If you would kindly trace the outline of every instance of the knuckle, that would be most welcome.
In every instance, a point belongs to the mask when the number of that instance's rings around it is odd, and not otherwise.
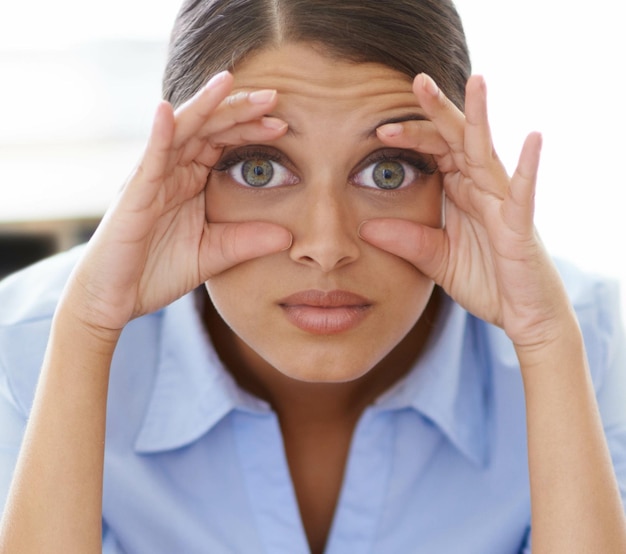
[[[476,152],[472,153],[464,152],[464,161],[466,166],[470,169],[491,169],[495,170],[499,165],[499,158],[492,146],[489,149],[482,152]]]
[[[473,155],[465,153],[464,158],[464,163],[467,168],[471,170],[481,169],[485,167],[484,163],[479,159]]]
[[[210,148],[216,150],[222,149],[223,147],[227,146],[227,142],[222,139],[222,137],[207,137],[207,142]]]
[[[243,102],[248,96],[248,92],[238,92],[228,96],[225,100],[227,106],[231,107],[235,107]]]
[[[238,258],[238,247],[237,249],[238,242],[237,238],[239,225],[235,224],[236,225],[230,225],[224,228],[223,232],[220,237],[220,251],[223,258],[227,263],[234,263]]]

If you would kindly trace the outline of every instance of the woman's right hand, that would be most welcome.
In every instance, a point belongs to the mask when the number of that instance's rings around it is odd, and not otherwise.
[[[276,91],[266,90],[230,95],[234,80],[230,73],[224,72],[215,76],[187,102],[174,111],[169,103],[164,102],[158,107],[146,150],[138,166],[103,219],[69,281],[61,306],[94,332],[115,340],[128,321],[167,305],[215,275],[241,262],[287,249],[292,236],[286,229],[266,222],[208,223],[205,212],[205,188],[210,171],[221,155],[224,146],[277,139],[288,127],[282,120],[266,116],[276,105]]]

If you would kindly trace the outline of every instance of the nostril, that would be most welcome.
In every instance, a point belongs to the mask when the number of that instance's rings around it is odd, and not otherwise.
[[[308,198],[306,209],[302,210],[301,214],[293,224],[293,243],[288,254],[294,262],[318,268],[325,272],[341,267],[359,258],[361,241],[357,234],[358,219],[344,206],[335,201],[331,202],[327,201],[322,202],[319,198]]]

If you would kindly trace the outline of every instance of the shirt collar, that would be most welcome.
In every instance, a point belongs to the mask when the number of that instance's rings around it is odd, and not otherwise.
[[[194,293],[190,293],[162,310],[159,347],[155,380],[152,394],[135,446],[136,452],[151,453],[178,448],[191,443],[207,432],[234,408],[255,412],[267,412],[271,409],[267,404],[239,388],[230,374],[223,366],[209,339],[201,320]]]
[[[157,372],[151,398],[134,447],[138,453],[152,453],[179,448],[199,439],[233,409],[267,414],[271,409],[267,403],[240,389],[219,359],[205,331],[193,293],[185,296],[162,310]],[[487,381],[477,326],[479,322],[446,296],[440,315],[427,345],[418,362],[407,376],[379,398],[376,404],[380,410],[414,409],[435,424],[458,450],[473,462],[481,466],[487,462]]]
[[[455,447],[472,462],[481,467],[487,463],[488,453],[487,427],[488,407],[488,362],[484,354],[480,328],[485,324],[472,316],[446,296],[440,314],[427,344],[418,361],[406,378],[395,385],[378,399],[377,406],[381,409],[414,409],[438,427]]]

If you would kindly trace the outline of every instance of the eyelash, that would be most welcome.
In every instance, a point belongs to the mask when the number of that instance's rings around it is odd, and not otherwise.
[[[262,150],[238,149],[237,150],[233,150],[224,155],[213,168],[213,170],[223,172],[228,170],[238,163],[244,162],[255,158],[259,158],[278,163],[282,165],[285,163],[284,157],[278,151]]]
[[[292,171],[285,167],[291,165],[289,161],[279,151],[260,149],[258,147],[254,149],[247,148],[243,149],[237,149],[227,153],[213,168],[214,171],[231,173],[236,166],[255,159],[265,161],[273,162],[280,167],[282,171],[288,172],[292,177],[288,185],[297,184],[299,180]],[[248,188],[255,188],[253,185],[240,183],[236,177],[231,174],[231,177],[241,185]],[[275,188],[262,185],[256,188],[262,189]],[[272,169],[276,169],[274,165]]]
[[[369,155],[350,176],[351,182],[366,169],[382,162],[394,162],[406,164],[416,171],[417,175],[412,183],[423,177],[433,175],[437,170],[437,166],[433,159],[412,151],[383,149]],[[271,149],[262,149],[257,148],[242,148],[230,151],[213,167],[213,171],[224,172],[229,172],[238,165],[256,159],[272,162],[279,165],[284,171],[288,171],[294,178],[287,185],[297,184],[300,180],[288,168],[291,164],[281,152]],[[364,185],[357,182],[356,185],[365,188],[369,188],[384,193],[393,192],[406,187],[404,183],[398,187],[387,189],[380,187]],[[233,175],[230,176],[246,188],[256,188],[252,185],[240,183]],[[267,189],[286,185],[264,186],[260,184],[259,189]]]
[[[384,162],[394,162],[406,164],[412,168],[417,174],[413,180],[396,188],[388,189],[380,187],[370,187],[366,185],[359,185],[365,188],[370,188],[385,193],[395,192],[427,176],[430,176],[436,173],[438,168],[434,160],[416,152],[408,150],[394,150],[384,149],[375,152],[366,158],[358,167],[351,177],[352,179],[356,176],[361,174],[364,170],[368,168]]]

